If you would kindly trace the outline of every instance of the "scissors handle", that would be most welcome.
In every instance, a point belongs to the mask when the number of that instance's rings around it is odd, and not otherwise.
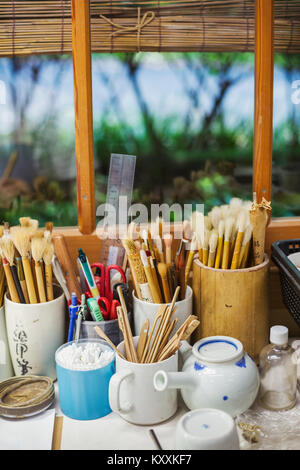
[[[110,320],[116,320],[118,318],[117,313],[117,307],[121,305],[120,304],[118,300],[114,299],[113,299],[111,303],[110,318]]]
[[[103,317],[105,321],[109,320],[110,318],[110,308],[111,306],[109,300],[105,297],[100,297],[98,300],[98,304]]]
[[[126,277],[124,272],[120,266],[116,265],[110,265],[106,268],[105,281],[105,295],[109,300],[111,303],[113,299],[113,292],[111,288],[111,283],[110,274],[113,270],[117,271],[121,274],[122,282],[126,283]]]

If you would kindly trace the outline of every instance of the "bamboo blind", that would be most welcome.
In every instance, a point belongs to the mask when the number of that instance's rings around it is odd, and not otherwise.
[[[134,52],[139,50],[146,51],[204,51],[209,52],[254,51],[254,28],[255,0],[164,0],[150,1],[108,0],[104,1],[90,0],[91,32],[91,44],[92,52]],[[0,56],[38,54],[71,53],[72,45],[71,0],[46,0],[42,1],[12,0],[0,2]],[[300,0],[275,0],[274,52],[300,53]]]

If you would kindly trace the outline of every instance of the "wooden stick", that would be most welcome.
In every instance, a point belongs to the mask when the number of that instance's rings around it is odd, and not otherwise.
[[[165,305],[161,305],[158,309],[154,320],[146,343],[142,357],[140,362],[143,363],[144,363],[147,356],[147,354],[152,337],[157,323],[165,312],[166,307]]]
[[[144,350],[147,340],[150,322],[149,323],[149,319],[146,319],[144,323],[141,329],[141,330],[138,343],[137,346],[137,357],[139,362],[140,362],[143,355]]]
[[[95,325],[94,329],[99,336],[110,344],[110,345],[114,350],[122,359],[126,360],[126,358],[124,356],[117,348],[112,342],[110,339],[104,332],[100,327],[96,326]]]

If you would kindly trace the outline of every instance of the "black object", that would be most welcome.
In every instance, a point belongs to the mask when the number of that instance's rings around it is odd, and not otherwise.
[[[271,247],[271,257],[275,264],[278,266],[280,274],[281,290],[284,304],[298,325],[300,327],[300,272],[295,265],[289,260],[288,255],[293,253],[300,252],[300,239],[293,239],[291,240],[284,240],[273,243]]]
[[[163,450],[159,441],[154,430],[152,429],[149,430],[150,435],[152,438],[154,442],[157,447],[158,450]]]
[[[127,283],[120,282],[113,285],[113,299],[119,300],[119,296],[117,290],[118,286],[120,286],[123,294],[126,306],[128,312],[132,310],[132,306],[129,299],[130,299],[129,292],[129,288]]]

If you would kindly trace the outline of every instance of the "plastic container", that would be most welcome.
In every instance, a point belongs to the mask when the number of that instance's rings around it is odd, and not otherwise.
[[[90,420],[99,418],[105,416],[112,411],[109,404],[108,389],[110,380],[115,371],[115,357],[105,366],[90,370],[77,370],[69,369],[60,364],[57,358],[60,351],[64,348],[74,343],[75,341],[64,344],[58,349],[55,355],[59,394],[60,406],[63,413],[68,417],[79,420]],[[103,351],[104,349],[113,350],[105,341],[98,339],[91,340],[80,340],[76,343],[83,346],[89,343],[96,343],[102,346]]]
[[[108,336],[115,346],[117,346],[124,340],[123,335],[119,327],[118,320],[111,320],[107,321],[103,321],[99,322],[95,321],[82,321],[81,325],[79,339],[100,339],[94,328],[97,326],[102,329],[107,336]],[[129,311],[128,316],[129,321],[133,334],[134,334],[132,327],[132,315]]]
[[[300,252],[300,239],[292,239],[290,240],[284,240],[273,243],[271,247],[271,255],[272,259],[279,269],[282,295],[284,304],[298,325],[300,327],[300,271],[294,263],[289,259],[289,255]]]

